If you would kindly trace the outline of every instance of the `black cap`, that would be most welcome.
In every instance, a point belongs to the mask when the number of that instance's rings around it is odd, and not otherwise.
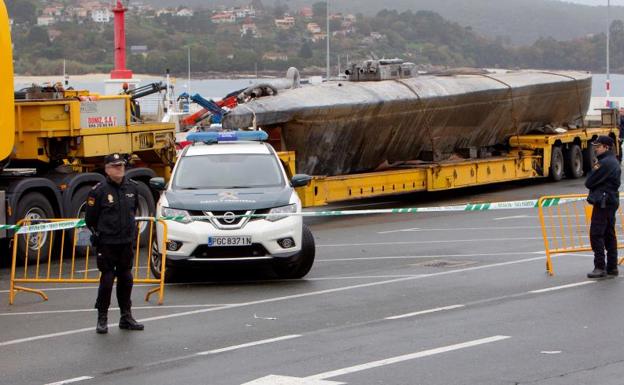
[[[609,147],[613,147],[614,146],[614,142],[612,138],[608,136],[602,135],[595,139],[592,144],[595,145],[604,145]]]
[[[121,154],[117,153],[113,153],[108,155],[104,158],[104,163],[107,165],[112,164],[110,165],[121,164],[126,164],[126,157]]]

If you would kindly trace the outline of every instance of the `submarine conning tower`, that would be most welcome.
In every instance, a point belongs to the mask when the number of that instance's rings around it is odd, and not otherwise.
[[[376,81],[397,79],[404,78],[410,78],[416,75],[416,67],[414,63],[408,62],[396,58],[394,59],[390,59],[368,60],[357,63],[351,63],[345,71],[349,81]]]

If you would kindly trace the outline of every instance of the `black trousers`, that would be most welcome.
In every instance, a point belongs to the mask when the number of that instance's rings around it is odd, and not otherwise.
[[[616,215],[617,207],[611,207],[601,208],[594,205],[592,214],[590,230],[590,241],[592,249],[594,253],[594,266],[598,269],[603,269],[612,270],[617,268],[618,257],[617,250],[617,242],[615,230]],[[605,248],[606,250],[606,266],[605,263]]]
[[[94,307],[101,311],[107,311],[110,305],[113,285],[116,276],[117,279],[116,294],[118,303],[121,311],[130,310],[131,304],[131,293],[133,285],[133,277],[131,272],[134,254],[134,248],[132,244],[104,244],[98,246],[97,259],[97,266],[101,273],[98,291],[98,296]]]

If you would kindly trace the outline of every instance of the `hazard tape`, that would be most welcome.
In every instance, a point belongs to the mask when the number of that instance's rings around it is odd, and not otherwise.
[[[251,218],[255,218],[283,216],[320,217],[362,215],[385,214],[406,214],[432,212],[486,211],[499,210],[522,209],[537,208],[539,200],[521,200],[515,201],[497,202],[429,207],[356,210],[314,211],[291,213],[267,214],[246,214],[231,216],[168,216],[160,217],[157,219],[176,221],[199,221],[211,219],[234,218],[246,217]],[[84,219],[77,219],[75,220],[61,221],[50,223],[46,223],[31,225],[0,225],[0,230],[12,230],[20,234],[34,233],[46,231],[51,231],[85,227],[86,225]],[[543,201],[542,207],[549,207],[580,200],[584,200],[586,198],[551,198]],[[136,220],[154,220],[154,218],[148,217],[137,217]]]

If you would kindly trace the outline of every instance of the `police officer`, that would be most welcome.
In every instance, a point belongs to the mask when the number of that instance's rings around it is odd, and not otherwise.
[[[593,143],[597,157],[597,161],[585,182],[585,186],[590,190],[588,195],[587,200],[593,207],[590,230],[590,241],[594,254],[594,270],[587,274],[588,278],[598,278],[618,275],[617,241],[615,231],[615,216],[619,203],[619,192],[621,173],[620,165],[613,151],[614,143],[613,139],[607,136],[599,136]],[[605,265],[605,248],[607,252]]]
[[[108,333],[107,320],[108,310],[110,303],[114,279],[117,278],[117,286],[116,293],[121,315],[119,325],[120,329],[137,330],[143,330],[144,326],[136,321],[131,315],[131,294],[133,283],[133,277],[131,272],[136,236],[135,210],[137,206],[138,192],[136,182],[125,177],[125,158],[116,152],[105,157],[105,167],[106,181],[98,184],[88,194],[85,219],[87,227],[92,231],[92,243],[97,249],[97,266],[101,273],[99,288],[95,307],[98,311],[96,332],[100,334]]]

